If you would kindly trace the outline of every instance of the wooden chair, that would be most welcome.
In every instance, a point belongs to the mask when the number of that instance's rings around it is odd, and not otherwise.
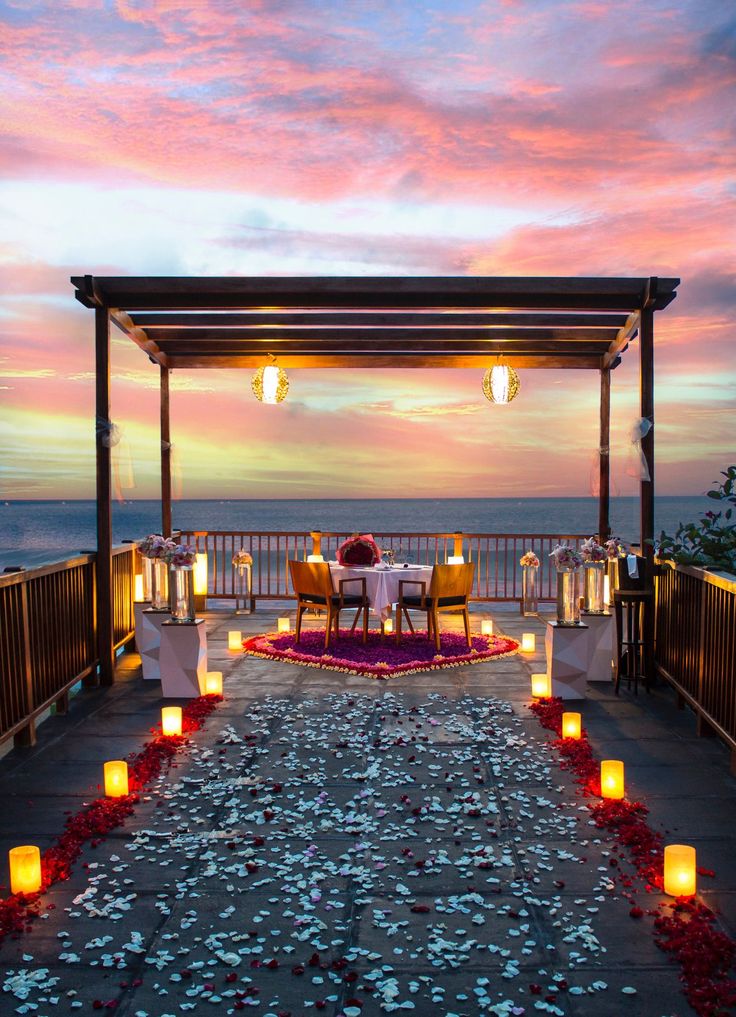
[[[361,611],[363,612],[363,642],[367,643],[369,602],[367,596],[365,578],[354,578],[339,580],[339,592],[335,592],[329,564],[288,560],[292,585],[297,597],[296,642],[300,641],[302,619],[304,612],[310,609],[327,613],[325,633],[325,650],[329,645],[333,623],[336,639],[339,633],[339,618],[342,608],[357,608],[351,631],[351,635],[355,630]],[[360,594],[345,594],[345,586],[351,584],[360,583]]]
[[[401,636],[402,617],[405,616],[410,629],[414,632],[409,613],[410,609],[426,612],[428,637],[434,638],[436,649],[440,650],[439,612],[455,612],[462,611],[468,648],[471,644],[468,602],[472,589],[475,566],[474,562],[460,565],[435,564],[427,593],[426,581],[414,580],[400,580],[399,585],[399,597],[396,614],[396,642],[400,644]],[[408,592],[410,587],[419,587],[419,594]]]

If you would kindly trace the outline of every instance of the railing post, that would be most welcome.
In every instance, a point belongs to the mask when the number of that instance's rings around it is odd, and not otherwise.
[[[321,531],[311,531],[310,535],[312,540],[312,549],[311,554],[316,555],[321,555],[321,543],[322,535]]]
[[[22,645],[23,651],[24,681],[26,700],[26,712],[31,712],[35,705],[34,699],[32,661],[30,650],[30,631],[27,588],[27,584],[22,581],[21,586]],[[36,744],[36,730],[35,719],[31,716],[25,726],[14,735],[14,747],[30,747]]]
[[[454,535],[454,539],[453,556],[463,556],[463,535],[461,531],[456,531]]]

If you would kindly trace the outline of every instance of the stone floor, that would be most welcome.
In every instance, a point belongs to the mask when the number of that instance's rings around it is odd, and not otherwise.
[[[172,1017],[195,1009],[218,1015],[248,1009],[262,1017],[319,1013],[355,1017],[403,1011],[459,1017],[543,1013],[598,1017],[681,1017],[692,1012],[680,992],[676,970],[655,946],[646,920],[633,921],[613,875],[611,845],[591,827],[571,780],[557,767],[545,733],[527,710],[530,671],[543,670],[543,622],[494,609],[497,628],[512,636],[535,629],[540,653],[381,682],[228,653],[227,629],[253,633],[274,627],[277,609],[261,609],[254,616],[234,618],[223,610],[208,613],[209,662],[226,673],[225,700],[142,802],[127,826],[84,854],[71,880],[47,894],[48,909],[29,934],[0,948],[0,1013],[68,1014],[106,1007],[125,1017]],[[629,797],[642,797],[669,840],[696,844],[699,864],[716,871],[715,879],[700,879],[703,899],[720,910],[726,931],[736,935],[736,780],[729,774],[727,753],[719,743],[695,738],[693,719],[664,687],[636,697],[597,684],[580,705],[596,754],[625,760]],[[160,716],[160,685],[140,679],[136,654],[122,655],[115,687],[80,693],[66,716],[53,717],[40,728],[38,746],[0,760],[0,855],[19,843],[52,844],[68,815],[99,794],[102,761],[138,751]]]

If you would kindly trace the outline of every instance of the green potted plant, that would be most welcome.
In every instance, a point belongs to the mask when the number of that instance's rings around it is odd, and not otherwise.
[[[663,531],[655,543],[658,558],[679,564],[697,566],[736,574],[736,524],[733,520],[733,508],[736,504],[736,465],[731,465],[721,474],[725,480],[714,482],[714,487],[706,494],[712,500],[725,503],[720,511],[706,511],[698,522],[681,523],[672,537]]]

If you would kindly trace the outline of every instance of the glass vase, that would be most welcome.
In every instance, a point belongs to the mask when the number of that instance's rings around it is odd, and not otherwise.
[[[164,610],[169,607],[168,588],[168,569],[166,563],[158,559],[151,560],[151,607],[155,610]]]
[[[152,563],[151,559],[141,556],[142,571],[143,593],[143,602],[150,602],[152,599]]]
[[[236,608],[235,613],[238,615],[247,615],[251,614],[252,568],[250,564],[245,564],[236,567],[236,581],[235,585],[236,599]]]
[[[562,568],[557,570],[557,624],[564,626],[574,626],[580,624],[580,608],[578,594],[578,581],[579,569]]]
[[[522,616],[536,616],[538,613],[538,566],[522,566]]]
[[[192,622],[196,619],[194,589],[194,574],[191,566],[175,567],[170,568],[169,584],[170,596],[170,610],[172,621],[182,623]]]
[[[606,607],[604,601],[604,580],[606,573],[606,562],[586,562],[583,567],[584,583],[584,610],[591,614],[606,614]]]

